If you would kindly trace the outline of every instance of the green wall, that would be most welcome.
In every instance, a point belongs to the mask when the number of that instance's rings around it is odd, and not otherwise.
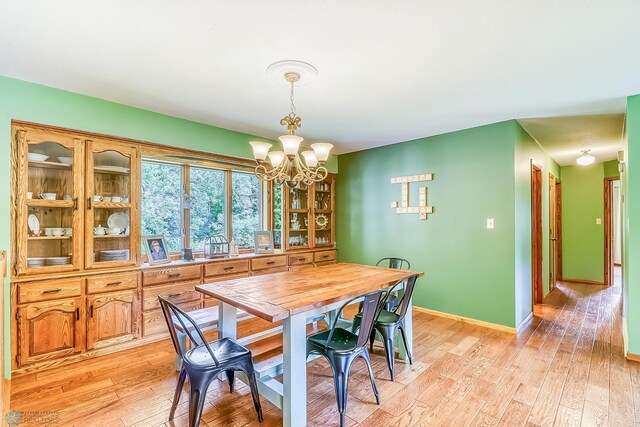
[[[340,260],[372,264],[382,257],[395,256],[409,259],[413,268],[427,274],[416,289],[414,303],[422,307],[513,327],[531,311],[530,238],[530,216],[522,215],[530,206],[530,196],[524,188],[530,184],[530,176],[525,176],[530,152],[546,157],[514,120],[339,156],[340,174],[337,178],[337,239]],[[390,206],[391,202],[400,200],[400,185],[390,183],[390,177],[434,172],[434,182],[413,184],[412,203],[417,204],[417,187],[426,185],[428,189],[428,204],[434,206],[434,213],[425,221],[419,221],[417,214],[397,214]],[[518,192],[513,175],[517,147],[519,186]],[[486,218],[495,218],[495,229],[486,229]],[[516,311],[516,292],[520,293],[524,303]],[[520,248],[516,262],[516,243],[529,250]],[[516,193],[521,199],[517,201],[520,213],[516,215]]]
[[[124,105],[27,82],[0,76],[0,182],[4,183],[0,188],[0,199],[5,201],[0,207],[0,248],[9,250],[10,216],[10,160],[11,146],[10,127],[12,119],[27,121],[141,140],[192,149],[247,158],[253,157],[248,142],[253,139],[266,140],[252,135],[219,128]],[[10,374],[9,291],[9,278],[4,282],[5,318],[5,374]],[[332,172],[337,172],[337,160],[334,156],[327,165]]]
[[[518,126],[518,137],[516,141],[515,156],[515,189],[516,193],[515,208],[516,223],[515,238],[515,253],[516,277],[515,281],[516,291],[516,320],[519,325],[531,312],[533,294],[531,286],[532,270],[531,266],[532,252],[531,215],[531,185],[532,163],[542,168],[542,226],[543,236],[542,243],[543,267],[542,275],[544,296],[549,292],[549,173],[560,179],[561,171],[558,165],[522,127]]]
[[[606,178],[619,177],[620,175],[618,168],[618,160],[610,160],[612,161],[607,161],[603,163],[604,171],[604,177]]]
[[[562,236],[563,262],[563,278],[570,279],[604,282],[604,163],[595,163],[588,166],[562,166]],[[596,224],[596,219],[600,219],[602,224]]]
[[[640,257],[640,94],[627,99],[626,129],[627,135],[625,146],[625,172],[621,174],[622,182],[622,193],[624,197],[623,210],[623,288],[625,304],[624,316],[627,329],[627,343],[628,351],[640,356],[640,265],[638,261]]]

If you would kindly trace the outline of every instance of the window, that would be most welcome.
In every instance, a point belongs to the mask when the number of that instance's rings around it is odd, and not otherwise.
[[[272,189],[273,199],[273,226],[274,244],[274,248],[279,249],[282,247],[282,212],[283,214],[282,205],[282,186],[273,185]]]
[[[180,251],[183,245],[182,240],[182,193],[182,167],[177,165],[143,161],[141,169],[142,176],[141,229],[142,235],[150,235],[163,234],[169,251],[174,252]]]
[[[232,231],[232,237],[240,247],[254,247],[254,232],[261,229],[262,182],[254,175],[250,173],[238,172],[233,171],[232,174],[232,217],[231,221]]]
[[[204,243],[210,236],[219,235],[225,235],[225,172],[220,170],[195,167],[190,167],[190,238],[191,248],[195,251],[200,251],[204,250]]]

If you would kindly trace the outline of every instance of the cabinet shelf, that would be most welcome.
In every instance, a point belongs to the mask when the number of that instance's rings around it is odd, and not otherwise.
[[[130,209],[131,207],[131,203],[129,202],[92,202],[92,207],[96,209]]]
[[[292,228],[288,231],[293,232],[306,232],[309,230],[305,228],[306,229],[292,229]]]
[[[117,169],[101,166],[95,166],[93,169],[95,173],[105,174],[122,175],[129,175],[131,171],[127,168],[117,168]]]
[[[330,214],[334,212],[330,209],[325,209],[327,210],[321,209],[317,209],[313,212],[316,214]]]
[[[125,238],[129,238],[130,236],[130,234],[119,234],[117,235],[93,235],[93,238],[96,239],[110,239]]]
[[[67,240],[71,239],[71,236],[32,236],[28,237],[28,240],[32,241],[49,240]]]
[[[64,170],[71,171],[72,167],[72,164],[67,164],[58,162],[44,161],[29,161],[28,164],[31,167],[35,167],[53,169]]]
[[[26,199],[26,206],[36,207],[67,208],[72,208],[75,206],[75,202],[72,200],[56,200],[34,199]]]
[[[308,213],[309,211],[309,209],[289,209],[289,212],[292,213]]]

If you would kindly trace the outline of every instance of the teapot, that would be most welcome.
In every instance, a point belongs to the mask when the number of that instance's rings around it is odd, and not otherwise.
[[[98,227],[94,227],[93,232],[94,230],[94,235],[105,235],[106,233],[106,228],[101,226],[102,225],[98,225]]]

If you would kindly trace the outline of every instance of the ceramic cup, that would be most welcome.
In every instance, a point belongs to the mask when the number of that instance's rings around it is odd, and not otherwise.
[[[107,196],[104,196],[102,199],[103,202],[111,202],[112,200],[112,198]]]
[[[107,228],[106,230],[106,234],[111,235],[117,235],[121,233],[122,231],[122,229],[120,228]]]
[[[64,195],[63,198],[63,200],[72,200],[72,196],[70,195]]]
[[[63,234],[65,229],[63,228],[53,228],[52,231],[52,235],[55,236],[62,236]]]
[[[117,196],[113,196],[112,198],[111,196],[111,201],[114,202],[121,202],[122,200],[122,198]]]
[[[103,199],[103,197],[99,195],[94,195],[93,197],[93,201],[96,202],[101,202]]]
[[[64,235],[65,234],[67,236],[72,236],[72,228],[67,228],[66,227]]]
[[[41,199],[50,200],[56,200],[56,193],[42,193],[37,196]]]
[[[33,192],[27,192],[27,199],[32,199],[33,197]]]
[[[106,229],[103,227],[99,226],[94,228],[94,235],[105,235],[106,233]]]
[[[53,228],[43,228],[45,236],[53,236]]]
[[[121,202],[129,202],[129,198],[127,197],[122,197],[121,200]]]

